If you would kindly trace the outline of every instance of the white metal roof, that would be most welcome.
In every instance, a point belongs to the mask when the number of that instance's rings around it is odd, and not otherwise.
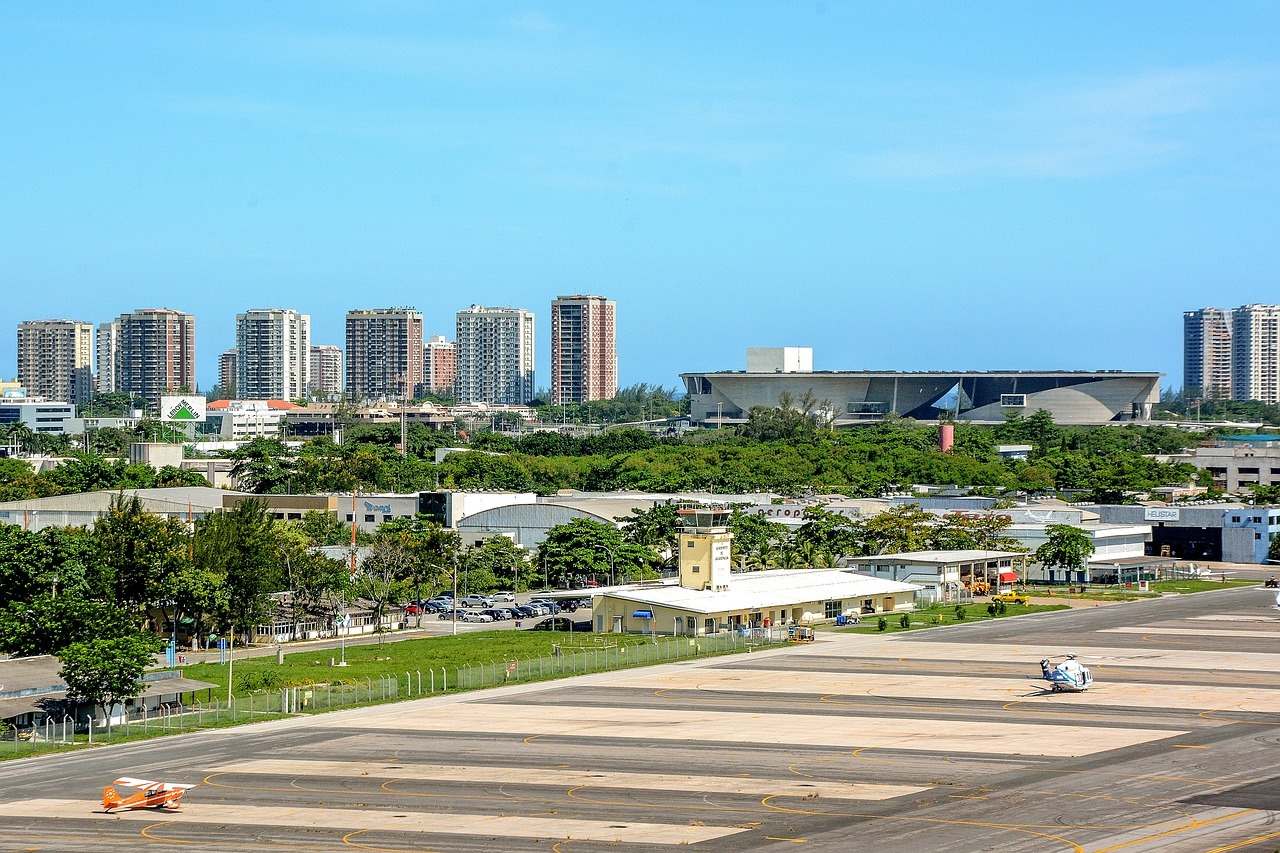
[[[729,590],[721,592],[694,590],[678,586],[669,586],[654,588],[622,587],[605,594],[610,597],[643,605],[659,606],[699,613],[742,612],[781,607],[816,601],[855,599],[895,593],[913,593],[922,587],[916,585],[886,580],[852,572],[835,570],[774,570],[731,574]]]
[[[1025,556],[1022,552],[975,550],[943,550],[893,553],[873,556],[848,558],[847,562],[851,564],[871,564],[883,562],[889,562],[933,565],[995,560],[1002,558]]]

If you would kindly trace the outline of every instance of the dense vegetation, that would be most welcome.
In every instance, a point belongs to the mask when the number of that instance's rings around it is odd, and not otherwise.
[[[1197,389],[1183,389],[1178,392],[1164,395],[1152,417],[1179,420],[1227,421],[1238,423],[1260,423],[1280,426],[1280,405],[1264,403],[1260,401],[1218,400],[1201,398]]]
[[[257,441],[236,452],[236,472],[248,489],[261,492],[482,488],[553,493],[560,489],[612,490],[806,493],[872,496],[900,490],[914,483],[954,484],[996,492],[1092,491],[1102,499],[1122,492],[1193,481],[1203,475],[1191,465],[1158,463],[1147,455],[1176,452],[1198,439],[1171,427],[1129,425],[1098,428],[1058,427],[1045,412],[992,427],[957,424],[953,453],[938,450],[938,425],[901,421],[832,432],[798,409],[754,410],[749,423],[737,430],[696,431],[678,439],[624,427],[580,438],[552,431],[514,437],[500,432],[482,433],[470,441],[470,452],[450,455],[437,465],[431,459],[435,448],[454,442],[456,437],[417,426],[409,428],[409,456],[397,453],[398,431],[395,427],[354,427],[341,447],[323,438],[308,443],[295,455],[273,441]],[[1001,459],[995,446],[1010,443],[1032,445],[1026,461]]]
[[[427,490],[432,488],[499,489],[552,494],[562,489],[670,492],[697,490],[732,493],[767,491],[788,495],[811,493],[874,497],[919,483],[952,484],[995,494],[1014,491],[1090,493],[1099,500],[1118,500],[1125,490],[1142,490],[1203,479],[1204,474],[1188,464],[1159,464],[1148,455],[1177,452],[1199,439],[1172,427],[1132,425],[1090,428],[1058,426],[1043,412],[994,427],[955,424],[955,449],[947,454],[938,449],[938,425],[901,420],[846,430],[830,430],[799,408],[753,410],[749,423],[736,430],[705,430],[674,438],[622,427],[579,438],[553,431],[516,436],[490,431],[472,437],[467,452],[452,454],[436,465],[433,455],[436,448],[460,443],[460,437],[415,424],[408,429],[408,455],[399,454],[397,426],[352,426],[340,447],[325,436],[309,441],[296,453],[277,440],[258,439],[232,454],[241,487],[259,493]],[[75,491],[199,482],[194,472],[159,472],[83,454],[72,463],[37,477],[19,463],[0,464],[0,496],[9,500]],[[995,446],[1012,443],[1032,446],[1026,461],[1000,458]]]

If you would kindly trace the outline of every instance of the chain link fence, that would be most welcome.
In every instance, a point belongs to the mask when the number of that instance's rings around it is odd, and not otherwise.
[[[590,635],[589,642],[555,644],[551,655],[501,659],[422,670],[407,670],[369,677],[290,686],[235,696],[229,701],[176,703],[106,723],[50,717],[35,726],[0,733],[0,759],[71,748],[76,745],[102,744],[165,734],[200,730],[284,717],[485,688],[744,652],[784,645],[790,640],[786,627],[691,637],[658,637],[646,643],[621,644],[606,635]]]

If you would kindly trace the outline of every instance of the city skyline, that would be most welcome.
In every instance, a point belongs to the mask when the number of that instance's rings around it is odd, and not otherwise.
[[[1173,388],[1183,385],[1178,317],[1198,305],[1268,303],[1278,265],[1280,9],[1272,4],[1169,2],[1064,7],[816,4],[581,6],[334,7],[312,16],[299,4],[240,7],[6,7],[0,11],[0,70],[10,82],[0,146],[8,190],[0,207],[0,269],[11,323],[67,316],[99,324],[134,305],[175,304],[200,318],[196,360],[201,388],[215,384],[219,354],[234,345],[234,314],[266,299],[312,314],[314,341],[342,345],[344,313],[355,304],[419,306],[426,334],[449,334],[454,313],[464,304],[545,306],[557,293],[605,293],[627,307],[618,333],[619,383],[677,384],[681,371],[736,368],[744,346],[813,346],[819,369],[1121,369],[1162,371]],[[1,372],[16,373],[16,340],[0,335]],[[551,377],[545,334],[534,373]]]

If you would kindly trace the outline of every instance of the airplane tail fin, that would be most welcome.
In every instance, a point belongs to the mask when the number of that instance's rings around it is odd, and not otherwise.
[[[109,810],[119,805],[123,802],[114,787],[108,786],[103,789],[103,808]]]

